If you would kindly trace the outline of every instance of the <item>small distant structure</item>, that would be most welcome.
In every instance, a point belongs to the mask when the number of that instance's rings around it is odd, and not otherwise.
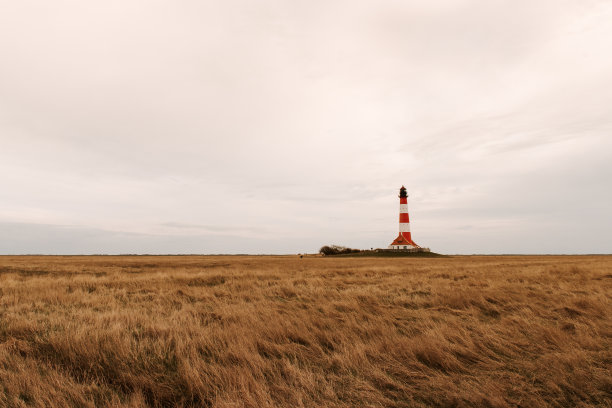
[[[399,226],[399,236],[389,245],[387,250],[406,252],[430,252],[430,248],[424,248],[415,243],[411,237],[407,199],[408,195],[405,187],[403,185],[400,189],[399,199],[400,197]]]

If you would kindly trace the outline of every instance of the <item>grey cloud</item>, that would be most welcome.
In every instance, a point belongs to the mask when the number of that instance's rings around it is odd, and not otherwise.
[[[243,226],[237,227],[214,225],[205,225],[191,224],[176,222],[166,222],[160,224],[161,226],[181,230],[192,230],[204,232],[215,233],[223,233],[230,234],[250,232],[262,232],[262,228],[248,227]]]
[[[289,238],[281,240],[254,240],[243,237],[228,237],[215,234],[181,235],[166,235],[144,234],[60,225],[20,223],[0,223],[0,253],[17,255],[28,254],[58,254],[63,255],[86,254],[218,254],[225,253],[229,254],[248,253],[258,254],[271,253],[295,253],[297,248],[307,248],[311,252],[318,248],[318,242]],[[275,251],[267,252],[271,247]]]

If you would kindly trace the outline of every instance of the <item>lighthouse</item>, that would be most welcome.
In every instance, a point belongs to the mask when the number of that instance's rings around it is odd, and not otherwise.
[[[399,226],[399,236],[389,245],[388,249],[397,250],[408,250],[421,249],[421,247],[414,242],[411,237],[407,200],[408,196],[405,188],[403,185],[400,189],[399,199],[400,197]]]

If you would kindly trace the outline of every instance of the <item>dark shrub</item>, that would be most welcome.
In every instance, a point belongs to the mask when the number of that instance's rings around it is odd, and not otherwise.
[[[355,253],[360,252],[360,250],[336,245],[332,245],[330,246],[324,246],[320,248],[319,253],[320,253],[327,256],[328,255],[335,255],[344,254]]]

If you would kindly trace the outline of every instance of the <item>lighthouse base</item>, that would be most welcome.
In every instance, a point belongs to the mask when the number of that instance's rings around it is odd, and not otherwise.
[[[408,246],[402,246],[400,247],[396,245],[391,245],[386,249],[381,249],[377,251],[386,252],[398,252],[409,253],[426,252],[430,252],[429,248],[418,247]]]
[[[419,247],[411,245],[389,245],[387,249],[394,250],[403,250],[414,249],[418,249]]]
[[[389,245],[388,249],[401,250],[405,250],[409,249],[420,248],[420,246],[414,242],[411,238],[410,232],[400,232],[397,238]]]

